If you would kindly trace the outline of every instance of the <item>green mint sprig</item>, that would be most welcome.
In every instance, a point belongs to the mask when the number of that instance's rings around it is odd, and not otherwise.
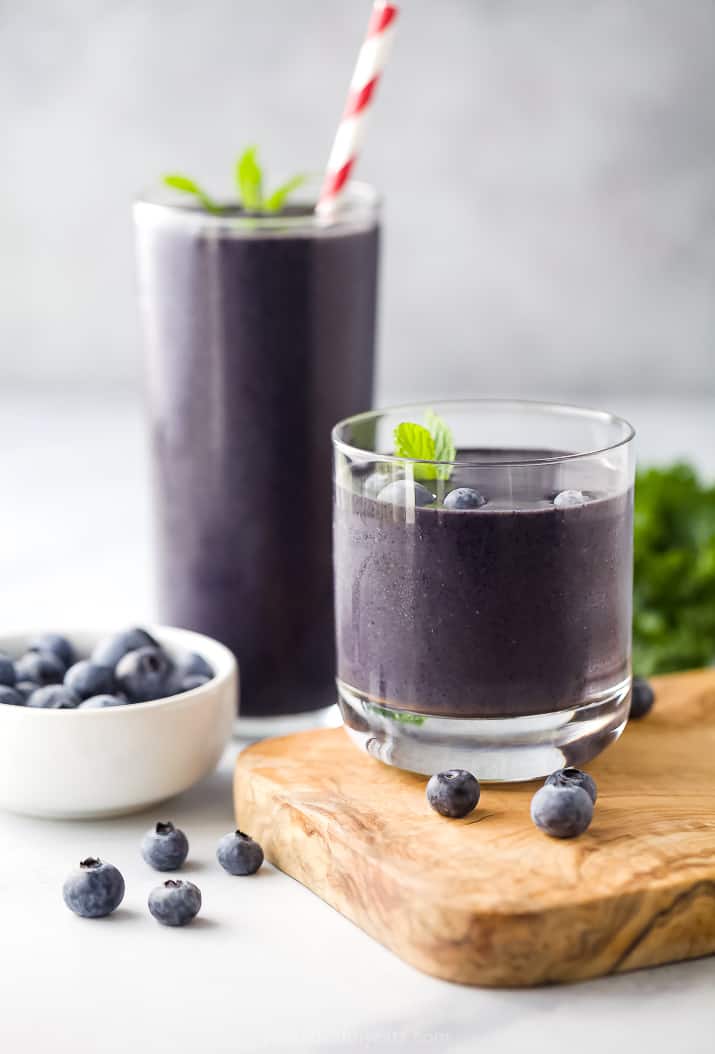
[[[395,456],[424,461],[453,462],[456,457],[456,449],[451,429],[433,410],[428,410],[425,415],[426,427],[413,422],[402,422],[394,429]],[[433,465],[429,464],[419,464],[414,467],[415,478],[423,480],[448,480],[453,472],[450,464]]]
[[[250,146],[244,150],[235,163],[234,176],[239,202],[247,212],[256,213],[277,214],[282,210],[289,196],[305,183],[306,178],[304,174],[296,175],[266,195],[264,191],[264,174],[258,159],[257,146]],[[164,184],[174,189],[194,196],[206,211],[213,214],[222,214],[227,210],[213,198],[194,180],[180,173],[173,173],[163,176]]]

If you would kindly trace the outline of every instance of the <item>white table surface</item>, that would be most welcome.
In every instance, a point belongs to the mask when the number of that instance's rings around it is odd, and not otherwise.
[[[238,746],[232,745],[216,773],[189,792],[146,814],[104,822],[51,822],[0,814],[0,1050],[109,1054],[232,1054],[239,1051],[428,1051],[551,1054],[564,1043],[581,1054],[611,1050],[711,1054],[715,1047],[715,957],[581,984],[534,990],[474,990],[434,980],[407,966],[295,882],[268,866],[252,879],[229,879],[214,862],[217,837],[232,828],[231,767]],[[141,408],[132,398],[56,393],[0,392],[0,440],[3,500],[0,521],[0,634],[27,625],[117,624],[148,619],[153,615],[147,475]],[[142,863],[138,850],[141,833],[157,818],[171,819],[187,831],[192,847],[185,874],[202,888],[205,908],[195,924],[180,931],[160,927],[146,914],[146,895],[159,878]],[[666,404],[618,398],[598,401],[629,416],[639,428],[641,457],[649,461],[689,455],[708,474],[715,475],[715,417],[711,403]],[[128,889],[123,906],[109,920],[78,920],[61,904],[61,881],[81,857],[96,853],[120,866]]]

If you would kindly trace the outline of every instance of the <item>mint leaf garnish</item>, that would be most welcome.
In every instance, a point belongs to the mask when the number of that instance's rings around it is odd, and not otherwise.
[[[278,187],[263,201],[263,210],[270,212],[279,212],[283,207],[288,196],[300,187],[307,180],[305,175],[299,174]]]
[[[247,211],[260,211],[263,203],[263,193],[262,189],[263,181],[262,171],[257,159],[257,147],[253,146],[246,149],[236,162],[235,177],[240,200]]]
[[[451,430],[448,425],[430,409],[425,416],[427,427],[411,422],[402,422],[394,429],[395,455],[420,461],[438,461],[453,462],[456,457],[456,450]],[[450,465],[435,465],[421,464],[414,467],[415,478],[425,480],[436,479],[449,480],[452,470]]]
[[[172,188],[195,196],[207,211],[214,214],[220,214],[222,211],[221,207],[213,200],[201,186],[193,180],[181,174],[168,174],[163,177],[164,184]]]

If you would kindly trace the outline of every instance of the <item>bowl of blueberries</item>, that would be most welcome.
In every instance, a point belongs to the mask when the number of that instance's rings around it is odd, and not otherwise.
[[[135,627],[107,635],[91,631],[26,633],[0,639],[0,807],[25,814],[66,819],[96,818],[136,811],[182,792],[213,770],[231,734],[238,698],[238,668],[233,654],[219,642],[196,632],[158,625],[147,629]]]

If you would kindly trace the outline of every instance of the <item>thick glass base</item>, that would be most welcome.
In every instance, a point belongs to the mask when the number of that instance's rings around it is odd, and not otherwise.
[[[504,718],[469,718],[435,717],[390,708],[337,681],[339,704],[345,726],[353,741],[373,757],[399,768],[426,775],[452,768],[464,768],[476,774],[481,782],[515,782],[541,778],[564,766],[582,767],[619,737],[627,721],[630,697],[630,682],[628,678],[609,692],[572,708],[552,713]]]
[[[337,727],[341,723],[339,711],[335,703],[321,709],[299,713],[264,717],[239,715],[234,722],[233,736],[244,740],[255,741],[265,738],[285,735],[314,728]]]

